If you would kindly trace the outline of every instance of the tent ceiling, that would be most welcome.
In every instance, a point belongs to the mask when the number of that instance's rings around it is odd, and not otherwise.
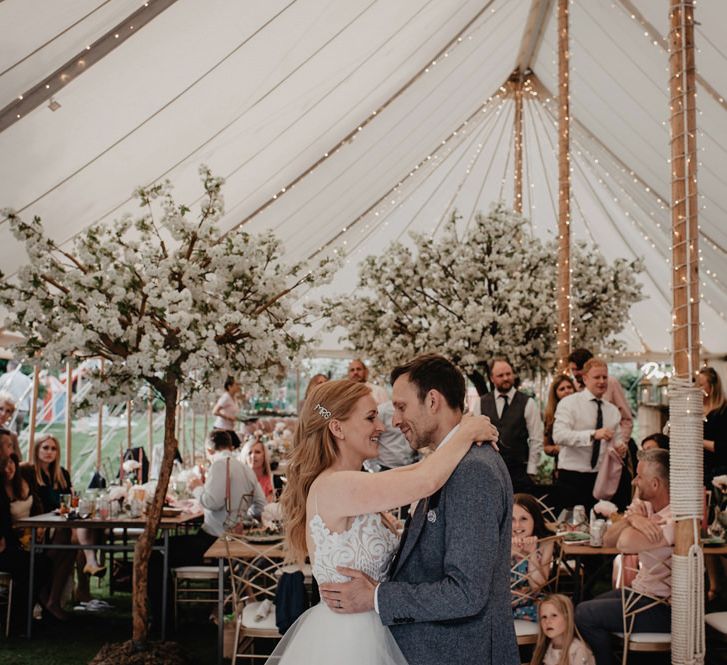
[[[179,0],[56,94],[59,111],[40,106],[0,134],[0,204],[42,216],[55,239],[65,242],[91,223],[110,220],[134,207],[129,195],[137,185],[169,176],[181,200],[194,201],[199,194],[197,168],[202,161],[227,178],[225,228],[274,229],[285,242],[290,260],[300,260],[321,249],[346,248],[347,263],[326,292],[348,293],[354,288],[357,261],[413,231],[437,233],[442,219],[457,208],[465,226],[472,212],[499,198],[512,201],[512,101],[495,94],[515,67],[530,12],[530,3],[499,0],[382,3],[375,0],[274,0],[264,3]],[[643,281],[648,300],[633,307],[630,326],[622,336],[632,354],[665,353],[671,344],[668,86],[668,55],[649,30],[667,34],[666,3],[618,0],[613,3],[574,3],[571,8],[573,151],[573,235],[596,242],[608,258],[643,256],[646,266]],[[138,8],[139,2],[69,1],[60,12],[52,0],[6,0],[0,4],[0,98],[5,104]],[[703,341],[707,353],[727,353],[726,227],[727,177],[723,175],[726,108],[703,87],[699,87],[700,209],[703,292]],[[548,92],[557,90],[555,19],[550,12],[531,66],[535,77],[525,105],[525,211],[537,236],[554,233],[557,192],[555,105]],[[727,91],[723,27],[727,6],[713,2],[697,6],[698,71],[712,91]],[[4,271],[11,274],[24,260],[3,222],[0,260]],[[324,346],[335,345],[336,333],[324,330]]]

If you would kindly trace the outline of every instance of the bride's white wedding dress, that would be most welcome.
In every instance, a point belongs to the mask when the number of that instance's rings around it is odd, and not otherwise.
[[[303,614],[286,633],[267,662],[272,665],[406,665],[406,662],[388,628],[382,625],[378,616],[374,611],[356,614],[336,614],[322,602]],[[308,524],[315,549],[311,556],[313,574],[319,584],[330,582],[344,582],[348,579],[336,571],[337,565],[359,569],[377,581],[383,581],[398,544],[398,539],[382,522],[380,514],[368,514],[355,517],[349,529],[340,533],[331,533],[319,515],[315,515]]]

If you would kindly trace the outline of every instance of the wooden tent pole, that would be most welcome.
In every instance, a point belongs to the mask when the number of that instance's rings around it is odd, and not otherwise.
[[[97,428],[96,457],[96,467],[99,472],[102,465],[102,450],[103,428],[103,414],[104,402],[100,400],[99,405]],[[100,362],[100,369],[101,377],[103,377],[105,362],[103,357]]]
[[[512,86],[515,106],[514,113],[514,201],[513,205],[514,211],[518,214],[522,214],[523,196],[522,186],[523,180],[523,120],[523,82],[520,76],[512,82]]]
[[[149,398],[147,404],[147,416],[148,424],[147,443],[149,454],[151,457],[153,449],[153,402],[152,398]]]
[[[65,465],[68,472],[72,474],[72,399],[73,395],[72,386],[72,367],[69,360],[66,364],[66,397],[65,432]]]
[[[40,368],[37,362],[34,366],[33,376],[32,391],[29,418],[30,416],[29,428],[28,461],[32,464],[35,443],[36,425],[38,407],[37,406],[39,390],[39,378]]]
[[[191,464],[194,465],[196,457],[196,412],[193,404],[191,407],[191,453],[192,457],[191,460]]]
[[[570,312],[570,175],[569,130],[570,119],[569,104],[569,0],[558,0],[558,58],[559,92],[558,96],[559,110],[559,200],[557,305],[558,319],[557,342],[557,363],[559,372],[564,372],[568,369],[567,360],[570,350],[571,337]]]
[[[126,445],[127,449],[131,449],[132,445],[132,415],[133,403],[130,399],[126,404],[126,426]]]
[[[674,323],[673,328],[673,359],[676,376],[694,379],[699,368],[699,305],[697,172],[694,38],[693,7],[692,0],[671,0],[669,45],[671,113],[672,219],[672,278]],[[677,521],[674,554],[686,555],[694,540],[691,520]]]

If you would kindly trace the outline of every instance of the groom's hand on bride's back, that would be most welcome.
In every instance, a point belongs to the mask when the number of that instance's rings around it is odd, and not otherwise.
[[[369,576],[358,570],[340,566],[336,570],[341,574],[351,578],[350,582],[340,583],[327,583],[320,585],[319,589],[321,597],[331,610],[337,613],[357,613],[369,611],[374,609],[374,596],[377,583]]]

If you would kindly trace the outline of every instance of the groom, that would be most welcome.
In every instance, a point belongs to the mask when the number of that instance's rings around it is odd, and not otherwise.
[[[510,563],[512,488],[507,469],[499,454],[489,445],[472,447],[444,486],[433,495],[419,502],[402,536],[400,546],[389,571],[389,581],[377,584],[361,571],[339,567],[340,572],[353,578],[349,583],[320,585],[322,597],[334,612],[352,613],[375,610],[384,625],[388,625],[409,665],[438,665],[444,662],[455,662],[461,665],[515,665],[520,662],[512,618],[509,579]],[[394,416],[393,425],[398,426],[415,450],[430,446],[445,445],[460,421],[465,397],[465,383],[461,372],[444,357],[427,353],[392,371]]]

